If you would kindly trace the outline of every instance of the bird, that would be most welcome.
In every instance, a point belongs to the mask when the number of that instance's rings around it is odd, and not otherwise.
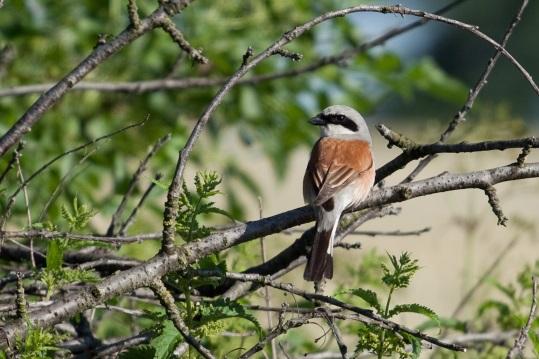
[[[372,140],[366,122],[359,112],[350,107],[342,105],[333,105],[326,108],[320,113],[310,119],[308,123],[320,127],[320,137],[313,147],[303,180],[303,195],[305,202],[313,207],[316,221],[316,230],[313,243],[304,273],[305,281],[320,282],[323,278],[332,279],[333,275],[333,248],[335,235],[341,215],[346,210],[356,206],[366,198],[374,184],[375,176],[375,166],[372,148]]]

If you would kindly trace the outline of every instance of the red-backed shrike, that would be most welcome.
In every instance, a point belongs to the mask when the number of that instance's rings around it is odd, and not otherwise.
[[[350,107],[334,104],[308,121],[313,125],[320,126],[321,136],[314,146],[306,171],[303,182],[303,191],[305,202],[313,206],[316,220],[316,232],[313,244],[304,273],[304,279],[310,281],[319,281],[324,277],[331,279],[333,275],[333,248],[335,235],[341,215],[345,210],[358,204],[367,196],[374,183],[375,175],[374,159],[371,149],[371,137],[366,122],[360,114]]]

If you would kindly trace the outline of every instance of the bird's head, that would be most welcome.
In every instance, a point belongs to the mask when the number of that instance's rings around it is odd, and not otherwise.
[[[309,123],[320,127],[321,131],[321,136],[326,137],[348,137],[355,138],[371,142],[371,137],[365,120],[357,111],[350,107],[342,105],[334,105],[324,109],[321,113],[310,119]]]

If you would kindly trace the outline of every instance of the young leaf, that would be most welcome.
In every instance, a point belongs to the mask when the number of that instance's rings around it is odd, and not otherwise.
[[[404,252],[397,260],[396,256],[388,254],[389,259],[391,264],[393,268],[389,269],[385,264],[382,264],[384,275],[382,279],[385,284],[390,287],[397,288],[404,288],[408,287],[411,279],[414,274],[419,270],[418,261],[411,258],[408,252]]]
[[[414,304],[409,304],[397,305],[388,312],[388,319],[398,314],[405,313],[414,313],[423,315],[427,317],[436,322],[437,322],[438,326],[440,325],[440,321],[438,315],[434,311],[427,307],[419,304],[413,303]]]
[[[370,307],[375,308],[377,312],[381,312],[382,310],[377,295],[374,291],[367,289],[358,288],[348,291],[348,292],[362,299],[370,305]]]

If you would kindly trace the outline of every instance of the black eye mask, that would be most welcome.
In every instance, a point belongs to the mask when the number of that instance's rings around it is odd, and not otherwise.
[[[337,114],[322,114],[318,115],[318,117],[327,123],[331,123],[336,125],[340,125],[348,129],[353,132],[357,132],[358,131],[358,127],[356,123],[346,116],[345,115]]]

